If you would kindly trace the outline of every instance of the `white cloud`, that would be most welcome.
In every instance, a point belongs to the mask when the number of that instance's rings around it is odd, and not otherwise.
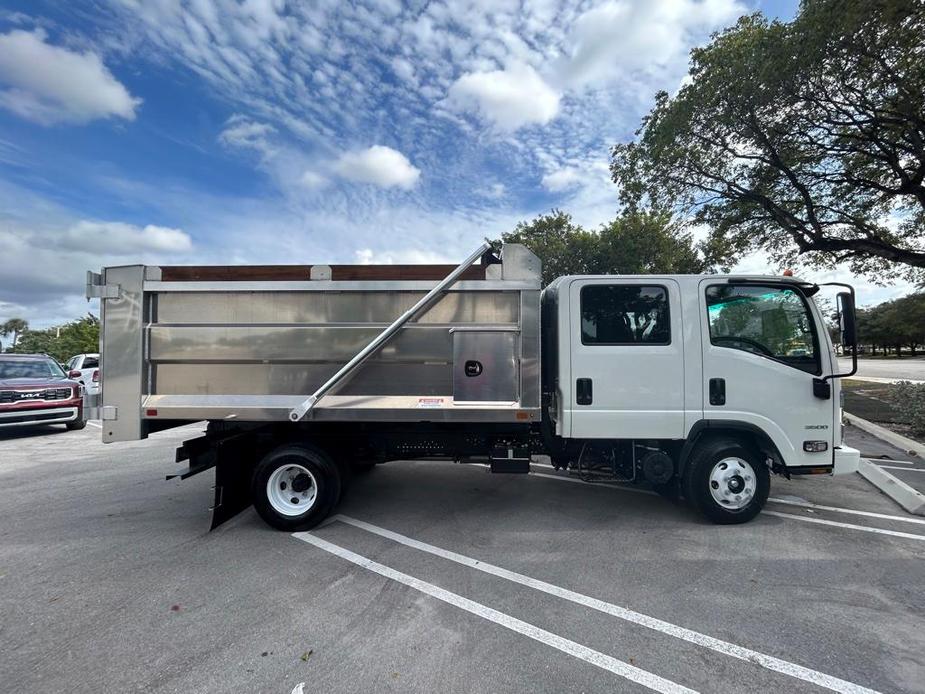
[[[8,182],[0,182],[0,300],[8,305],[0,306],[0,319],[20,315],[35,325],[71,320],[87,311],[88,306],[83,296],[86,270],[135,263],[151,264],[189,262],[202,249],[197,247],[185,231],[156,225],[137,225],[123,222],[82,219],[53,201]],[[217,251],[212,247],[207,255],[214,255]],[[198,259],[208,262],[206,254]]]
[[[556,116],[559,111],[560,94],[555,90],[529,65],[516,64],[503,70],[466,73],[456,80],[450,88],[448,96],[448,104],[457,111],[475,113],[501,131],[510,132],[529,124],[546,124]]]
[[[190,236],[180,229],[151,225],[141,227],[127,223],[91,221],[84,220],[76,223],[55,239],[55,246],[65,250],[123,256],[136,255],[148,252],[163,253],[173,253],[186,252],[192,250],[192,242]]]
[[[561,192],[575,187],[580,183],[582,178],[578,170],[572,167],[567,167],[548,174],[544,175],[541,182],[543,187],[550,192]]]
[[[447,254],[411,248],[400,250],[375,251],[369,247],[355,251],[355,262],[362,265],[377,264],[458,264],[460,260]]]
[[[0,105],[22,117],[46,125],[61,122],[85,123],[98,118],[119,117],[132,121],[142,99],[133,97],[105,66],[98,55],[90,51],[79,53],[45,43],[46,35],[41,29],[31,32],[16,30],[0,36],[0,82],[7,88],[0,90]]]
[[[404,81],[413,84],[417,84],[417,81],[413,65],[407,59],[397,56],[390,61],[392,69],[396,76],[397,76]]]
[[[419,179],[421,172],[401,153],[387,146],[376,145],[366,149],[343,153],[335,163],[333,168],[342,177],[352,181],[372,184],[382,188],[398,187],[407,190],[413,188]]]
[[[565,87],[578,88],[612,82],[636,70],[651,73],[671,65],[683,65],[688,49],[696,35],[707,33],[713,28],[729,23],[748,9],[737,0],[669,0],[651,1],[609,0],[581,14],[572,25],[566,44],[566,57],[558,62],[558,78]]]
[[[328,183],[328,179],[318,172],[311,170],[306,170],[299,179],[302,186],[311,189],[316,189],[324,187]]]
[[[268,124],[255,121],[236,113],[227,120],[225,129],[219,135],[219,141],[227,146],[254,149],[264,154],[270,154],[273,150],[268,139],[275,133],[275,128]]]
[[[478,189],[476,192],[483,197],[494,200],[499,200],[503,198],[507,195],[507,188],[503,183],[497,182]]]

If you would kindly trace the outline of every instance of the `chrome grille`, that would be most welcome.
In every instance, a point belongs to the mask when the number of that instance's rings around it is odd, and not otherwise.
[[[72,390],[69,386],[59,388],[51,388],[39,390],[6,390],[0,391],[0,404],[9,404],[19,402],[42,401],[69,400],[72,396]]]

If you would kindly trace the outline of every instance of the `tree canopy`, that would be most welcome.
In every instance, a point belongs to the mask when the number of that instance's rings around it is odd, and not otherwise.
[[[91,313],[82,318],[62,325],[42,330],[25,330],[13,348],[8,351],[19,353],[45,353],[63,363],[75,354],[94,353],[99,350],[99,319]]]
[[[19,337],[24,331],[28,329],[28,322],[21,318],[11,318],[0,325],[0,336],[6,337],[11,335],[10,348],[15,347]]]
[[[728,263],[761,246],[780,265],[811,261],[816,268],[846,261],[855,273],[882,278],[901,276],[925,282],[925,4],[917,0],[804,0],[793,22],[769,21],[759,13],[741,18],[735,26],[713,37],[710,44],[692,51],[688,80],[675,96],[660,92],[633,142],[617,145],[612,152],[611,171],[624,203],[631,208],[652,204],[669,209],[711,228],[710,253]]]
[[[925,343],[925,293],[915,293],[869,308],[859,309],[857,313],[859,343],[870,347],[875,354],[879,347],[886,353],[888,349],[894,349],[899,356],[903,347],[908,348],[913,356]]]
[[[625,212],[595,231],[590,231],[573,222],[570,215],[559,210],[552,210],[549,214],[541,215],[529,222],[520,222],[512,232],[502,234],[501,239],[492,242],[498,246],[501,242],[524,244],[543,261],[543,284],[547,284],[558,276],[573,274],[593,274],[700,273],[708,270],[708,264],[699,252],[690,234],[684,232],[672,219],[670,214],[638,211]]]
[[[708,271],[708,263],[701,256],[690,234],[684,233],[672,219],[670,214],[638,211],[626,212],[593,232],[572,221],[572,216],[560,210],[553,210],[548,214],[541,215],[529,222],[521,222],[511,231],[492,243],[521,243],[535,253],[543,263],[543,285],[563,275],[630,275],[652,273],[696,273]]]

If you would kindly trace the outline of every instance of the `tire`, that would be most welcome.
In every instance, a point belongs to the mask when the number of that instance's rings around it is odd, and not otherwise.
[[[269,453],[257,464],[252,478],[251,489],[252,502],[259,515],[273,528],[290,532],[313,528],[324,520],[339,500],[341,489],[341,476],[339,468],[322,450],[306,444],[282,446]]]
[[[683,485],[684,495],[694,508],[708,519],[719,524],[735,524],[744,523],[755,517],[765,505],[770,489],[770,474],[767,466],[758,451],[734,439],[714,438],[698,444],[691,456],[684,474]]]
[[[86,428],[87,423],[85,419],[81,415],[81,417],[71,422],[67,422],[66,425],[67,430],[71,431],[76,430],[81,430]]]

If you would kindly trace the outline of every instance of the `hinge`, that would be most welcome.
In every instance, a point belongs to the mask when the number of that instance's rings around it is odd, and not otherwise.
[[[103,284],[102,274],[88,271],[86,285],[86,298],[114,299],[120,297],[120,285],[109,285]]]
[[[114,421],[118,419],[117,413],[118,411],[116,406],[91,407],[93,406],[87,408],[87,419],[98,419],[104,421]]]

